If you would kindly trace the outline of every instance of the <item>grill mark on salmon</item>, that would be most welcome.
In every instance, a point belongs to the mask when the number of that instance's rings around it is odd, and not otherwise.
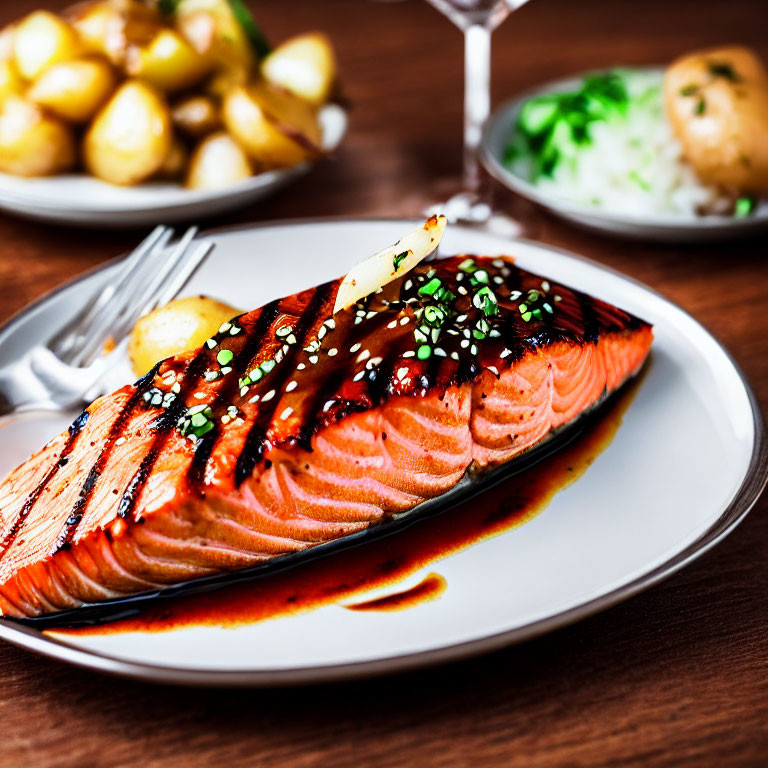
[[[126,487],[121,497],[117,514],[122,518],[127,518],[132,514],[138,497],[151,474],[155,463],[170,433],[174,429],[184,412],[186,400],[199,384],[203,372],[208,363],[208,358],[203,347],[195,356],[185,372],[180,391],[169,408],[162,413],[156,423],[154,438],[149,450],[142,460],[139,468]]]
[[[68,463],[69,456],[74,448],[76,440],[89,418],[89,413],[86,408],[68,428],[68,437],[62,449],[59,459],[50,468],[39,483],[28,497],[0,544],[0,557],[4,554],[14,541],[25,521],[44,489],[51,481],[60,468]]]
[[[280,390],[293,371],[290,364],[295,358],[299,345],[305,342],[322,309],[329,310],[332,306],[332,299],[335,298],[334,284],[328,282],[314,290],[306,310],[302,313],[295,331],[297,342],[293,346],[293,353],[279,368],[274,379],[270,379],[269,384],[270,390]],[[272,399],[272,405],[266,409],[259,408],[259,413],[246,438],[244,446],[237,460],[235,479],[236,486],[241,485],[250,474],[263,456],[268,445],[267,430],[273,419],[280,398],[276,395]]]
[[[274,301],[264,307],[259,316],[254,332],[247,337],[242,349],[238,352],[232,362],[232,366],[235,371],[250,371],[256,355],[270,327],[279,315],[280,301]],[[206,435],[196,444],[194,457],[188,473],[188,481],[192,487],[200,487],[203,483],[205,471],[208,461],[221,432],[220,422],[216,422],[213,431]],[[232,398],[233,394],[240,389],[237,378],[231,377],[219,391],[211,407],[216,412]],[[233,323],[240,322],[242,318],[237,318]]]
[[[4,615],[33,616],[257,564],[354,533],[451,489],[467,471],[479,471],[508,461],[591,408],[638,370],[648,353],[653,335],[648,324],[606,303],[524,271],[505,260],[474,256],[470,269],[462,256],[424,264],[330,318],[339,280],[285,298],[236,318],[199,351],[164,361],[140,381],[94,403],[75,432],[62,435],[0,483],[0,523],[5,531],[0,558],[0,610]],[[195,404],[209,409],[204,432],[182,433],[177,427]],[[448,318],[435,325],[429,318],[441,302]],[[170,392],[170,380],[179,385],[168,405],[153,405]],[[250,382],[251,365],[272,365]],[[434,297],[436,283],[448,292],[438,302]],[[495,299],[490,305],[481,296],[486,286]]]

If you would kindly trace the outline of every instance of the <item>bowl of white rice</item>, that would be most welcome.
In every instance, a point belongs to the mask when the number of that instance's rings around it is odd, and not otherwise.
[[[488,172],[509,189],[582,226],[621,235],[657,240],[697,241],[753,234],[768,225],[768,203],[736,198],[700,181],[685,157],[664,111],[663,68],[619,68],[554,82],[506,102],[494,114],[485,126],[481,155]],[[567,131],[559,124],[567,120]]]

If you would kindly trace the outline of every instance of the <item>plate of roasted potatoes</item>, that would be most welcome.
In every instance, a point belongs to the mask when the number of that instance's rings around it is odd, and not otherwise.
[[[340,104],[336,60],[332,44],[322,32],[301,33],[276,45],[263,33],[242,0],[93,0],[72,6],[59,14],[37,9],[0,30],[0,207],[19,215],[81,226],[133,226],[200,218],[254,202],[296,178],[338,147],[346,130],[346,112]]]

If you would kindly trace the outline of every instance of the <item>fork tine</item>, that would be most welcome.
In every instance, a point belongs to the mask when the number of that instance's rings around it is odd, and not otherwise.
[[[104,346],[111,337],[114,339],[113,330],[125,310],[126,305],[138,294],[142,293],[148,284],[154,281],[155,276],[165,269],[165,254],[168,243],[173,234],[173,230],[168,230],[155,242],[154,247],[144,253],[141,259],[137,260],[125,281],[117,285],[111,300],[92,317],[90,326],[85,330],[82,341],[76,353],[72,355],[70,363],[75,366],[80,366],[91,362],[103,350]]]
[[[83,343],[88,334],[94,327],[94,322],[98,314],[102,312],[112,299],[118,289],[129,281],[144,259],[158,244],[168,239],[173,231],[159,225],[126,259],[116,275],[89,306],[85,307],[77,316],[52,338],[48,345],[53,352],[64,362],[69,362]]]
[[[114,323],[113,334],[117,339],[128,333],[137,319],[150,309],[154,299],[172,276],[180,264],[189,258],[190,244],[197,232],[197,228],[192,227],[184,235],[174,246],[170,253],[164,256],[162,268],[135,293],[127,298],[123,306],[121,313]]]
[[[171,278],[163,291],[159,294],[154,302],[145,311],[149,312],[170,302],[181,292],[210,254],[215,247],[215,243],[208,241],[203,241],[192,253],[189,259],[185,260],[175,275]]]

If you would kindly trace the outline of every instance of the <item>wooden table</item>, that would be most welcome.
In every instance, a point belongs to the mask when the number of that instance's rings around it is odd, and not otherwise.
[[[4,766],[351,766],[759,766],[768,764],[768,496],[732,536],[679,575],[614,609],[538,640],[479,659],[398,677],[300,690],[254,691],[179,690],[112,679],[43,659],[6,644],[0,645],[0,764]],[[460,153],[461,47],[460,34],[422,1],[380,4],[358,0],[260,0],[258,17],[275,41],[301,29],[326,28],[338,48],[347,94],[354,105],[349,136],[338,156],[277,197],[215,224],[289,217],[416,214],[432,197],[435,181],[458,173]],[[768,58],[764,0],[613,2],[609,0],[535,0],[512,17],[494,36],[494,100],[538,82],[595,66],[662,62],[690,48],[737,41],[752,45]],[[667,247],[605,239],[568,226],[502,193],[497,203],[524,222],[527,235],[593,257],[647,282],[708,325],[733,353],[755,388],[764,410],[768,404],[768,272],[765,240],[714,247]],[[0,217],[0,320],[62,282],[136,243],[140,232],[84,232]],[[40,4],[38,0],[1,4],[0,23]]]

